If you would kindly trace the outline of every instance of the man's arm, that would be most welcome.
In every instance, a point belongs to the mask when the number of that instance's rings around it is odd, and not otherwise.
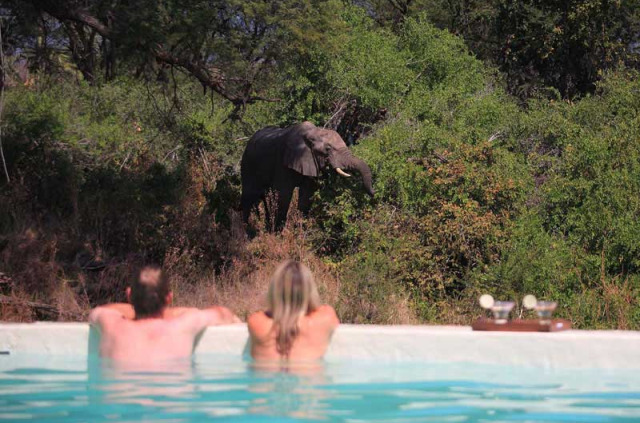
[[[221,306],[213,306],[202,311],[208,314],[209,325],[221,325],[238,323],[242,323],[241,319],[236,315],[229,309],[225,307]]]
[[[186,311],[179,316],[178,318],[185,322],[189,330],[195,333],[199,333],[208,326],[221,325],[241,322],[239,318],[228,309],[224,307],[216,306],[204,310],[194,309]]]

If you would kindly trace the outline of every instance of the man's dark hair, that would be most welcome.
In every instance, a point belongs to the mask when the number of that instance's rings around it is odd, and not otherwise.
[[[137,276],[131,286],[130,301],[135,311],[135,318],[140,319],[156,317],[160,314],[166,305],[166,298],[170,291],[169,281],[159,265],[149,264],[141,267],[138,272]]]

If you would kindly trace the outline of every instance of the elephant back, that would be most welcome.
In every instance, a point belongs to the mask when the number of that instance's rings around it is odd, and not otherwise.
[[[269,142],[277,141],[286,132],[288,128],[281,128],[274,126],[268,126],[256,132],[250,139],[249,144],[253,143],[254,144],[271,143]]]
[[[281,166],[282,157],[284,145],[283,140],[287,129],[285,129],[273,126],[269,126],[262,129],[255,133],[248,142],[242,157],[241,164],[241,173],[247,177],[250,175],[259,175],[258,179],[273,171],[277,166]]]

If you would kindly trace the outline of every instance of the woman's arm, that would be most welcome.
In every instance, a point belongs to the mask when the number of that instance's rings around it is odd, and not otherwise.
[[[318,319],[332,331],[340,325],[340,321],[335,310],[332,306],[328,305],[321,305],[314,313]]]

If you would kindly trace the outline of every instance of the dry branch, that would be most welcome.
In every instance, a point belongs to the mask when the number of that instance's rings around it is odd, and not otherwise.
[[[79,313],[64,311],[60,310],[58,307],[48,304],[29,301],[19,299],[11,297],[4,295],[0,295],[0,304],[5,304],[15,306],[28,307],[34,310],[53,315],[58,316],[64,316],[71,319],[76,320],[84,320],[85,318],[84,314]]]

